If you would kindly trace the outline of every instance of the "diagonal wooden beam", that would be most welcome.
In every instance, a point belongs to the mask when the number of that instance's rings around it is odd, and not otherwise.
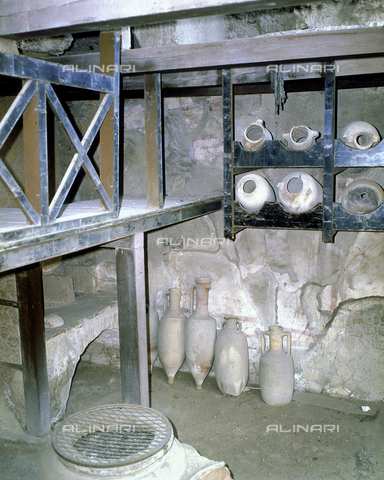
[[[2,148],[12,130],[21,116],[34,95],[36,91],[37,87],[37,81],[28,80],[23,86],[21,90],[15,99],[0,123],[0,149]]]
[[[82,162],[82,165],[90,177],[96,188],[106,209],[112,211],[113,207],[112,203],[98,175],[89,158],[87,153],[74,128],[67,116],[58,98],[51,85],[47,84],[46,88],[47,96],[53,109],[65,131],[79,154]]]
[[[50,205],[49,212],[49,217],[51,224],[55,221],[74,181],[79,171],[83,164],[82,156],[77,152],[73,157],[69,166],[60,184]],[[87,152],[92,144],[100,127],[104,120],[109,110],[113,100],[113,98],[110,94],[106,94],[100,104],[98,109],[81,142],[84,149]]]
[[[9,135],[22,115],[29,106],[30,103],[36,93],[37,87],[37,81],[27,80],[0,123],[0,150],[5,143]],[[25,194],[1,158],[0,159],[0,176],[6,185],[19,203],[22,210],[26,216],[28,221],[35,225],[40,225],[41,219],[35,208],[30,202]],[[36,103],[38,103],[38,97],[36,97]],[[36,106],[38,105],[33,105],[32,108]]]
[[[21,188],[15,180],[13,176],[8,169],[0,157],[0,176],[3,180],[6,185],[17,200],[18,201],[23,212],[26,216],[29,222],[35,225],[40,225],[40,218]]]

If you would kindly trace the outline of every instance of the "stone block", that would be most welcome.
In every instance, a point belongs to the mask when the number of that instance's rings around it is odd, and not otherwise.
[[[69,394],[73,376],[75,372],[77,364],[83,354],[92,361],[92,347],[89,351],[89,346],[96,346],[97,354],[101,354],[96,359],[99,364],[109,364],[109,356],[108,363],[102,363],[107,361],[103,354],[104,350],[103,345],[92,342],[105,330],[111,330],[117,327],[117,306],[113,305],[105,308],[97,313],[83,319],[77,324],[65,330],[59,335],[55,335],[47,339],[46,345],[47,351],[47,366],[49,382],[52,422],[54,423],[60,420],[64,413]]]
[[[21,364],[20,341],[18,311],[16,308],[4,306],[0,306],[0,361]]]
[[[24,396],[23,378],[21,370],[3,365],[0,365],[0,394],[5,396],[5,405],[7,409],[5,416],[0,416],[0,427],[3,429],[8,430],[9,425],[14,423],[13,419],[17,419],[19,427],[17,429],[18,431],[20,427],[25,430],[26,428],[26,418]],[[17,433],[15,428],[11,432]]]
[[[0,299],[13,301],[17,301],[16,283],[15,278],[15,274],[13,273],[10,274],[8,273],[4,274],[0,274]]]
[[[74,302],[75,298],[74,287],[72,279],[68,276],[48,275],[43,275],[43,281],[44,299],[46,306],[62,304],[70,304]]]
[[[96,280],[98,290],[114,290],[117,288],[116,271],[116,265],[115,261],[111,262],[110,261],[106,261],[100,263],[95,266]]]
[[[384,393],[383,370],[382,339],[384,335],[384,329],[382,319],[384,303],[384,297],[367,297],[346,302],[337,312],[326,334],[308,354],[308,363],[301,376],[306,385],[314,385],[332,395],[343,396],[353,395],[355,398],[374,401],[382,399]]]
[[[90,265],[88,266],[66,266],[64,271],[66,276],[71,277],[73,281],[74,289],[75,293],[94,293],[98,288],[97,281],[97,277],[94,265]]]

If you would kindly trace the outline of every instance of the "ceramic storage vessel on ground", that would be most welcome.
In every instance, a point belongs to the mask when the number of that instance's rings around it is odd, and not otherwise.
[[[169,306],[162,318],[159,326],[158,337],[158,347],[159,359],[167,374],[169,384],[173,384],[175,374],[179,370],[185,359],[185,345],[186,323],[187,319],[180,309],[180,304],[181,292],[179,288],[169,288]]]
[[[158,337],[159,317],[156,309],[150,304],[148,313],[149,317],[149,345],[150,349],[148,358],[149,366],[149,371],[151,375],[153,366],[153,365],[158,356]]]
[[[223,327],[216,340],[215,351],[214,369],[217,384],[222,393],[226,395],[239,396],[244,389],[248,380],[248,370],[249,366],[248,357],[248,346],[246,337],[241,330],[241,324],[235,319],[228,319],[224,322]]]
[[[210,279],[207,277],[198,277],[195,281],[196,285],[193,286],[191,292],[191,315],[188,319],[186,333],[186,356],[188,365],[191,373],[195,381],[197,389],[201,389],[204,380],[211,369],[214,357],[214,353],[216,334],[216,320],[208,314],[208,294],[210,287]],[[196,308],[193,314],[194,292],[196,289]]]
[[[260,360],[259,372],[260,382],[260,389],[262,397],[265,403],[275,406],[282,406],[288,404],[291,400],[294,388],[294,367],[293,360],[290,354],[291,350],[291,339],[290,332],[284,332],[281,326],[274,325],[269,327],[268,331],[262,333],[261,340],[261,348],[262,354]],[[269,336],[269,349],[265,352],[265,335]],[[287,335],[287,353],[283,348],[283,337]]]

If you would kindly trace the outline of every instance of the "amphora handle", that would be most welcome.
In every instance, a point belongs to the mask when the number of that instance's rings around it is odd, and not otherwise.
[[[236,320],[236,328],[238,331],[242,331],[242,326],[240,322]],[[224,328],[228,326],[227,325],[228,320],[232,320],[228,318],[223,322],[222,327],[223,330]]]
[[[283,338],[285,335],[287,338],[287,352],[290,356],[291,354],[291,332],[286,332],[283,334]]]
[[[287,338],[287,352],[290,356],[291,354],[291,332],[282,332],[281,337],[282,335],[282,339],[285,335]],[[262,332],[261,339],[261,353],[264,353],[265,351],[265,335],[269,335],[268,336],[272,333],[270,332]]]
[[[190,315],[192,315],[194,310],[194,297],[195,285],[192,285],[191,289],[190,302]]]
[[[163,295],[163,312],[167,312],[166,311],[169,307],[170,292],[165,292]]]
[[[262,332],[261,339],[261,353],[264,353],[265,349],[265,339],[264,335],[268,332]]]

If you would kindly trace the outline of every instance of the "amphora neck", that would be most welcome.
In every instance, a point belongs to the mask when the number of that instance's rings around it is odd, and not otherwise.
[[[194,288],[196,290],[196,294],[195,311],[196,315],[201,316],[209,316],[208,307],[208,296],[210,288],[210,281],[204,278],[196,279],[196,284]],[[191,315],[193,312],[193,289],[192,290]]]
[[[179,310],[180,308],[181,289],[179,288],[170,288],[169,291],[169,309],[172,310]]]
[[[269,331],[265,333],[267,333],[269,337],[270,342],[270,349],[273,350],[281,350],[283,347],[283,337],[285,334],[283,331],[283,327],[281,326],[275,325],[269,327]]]

